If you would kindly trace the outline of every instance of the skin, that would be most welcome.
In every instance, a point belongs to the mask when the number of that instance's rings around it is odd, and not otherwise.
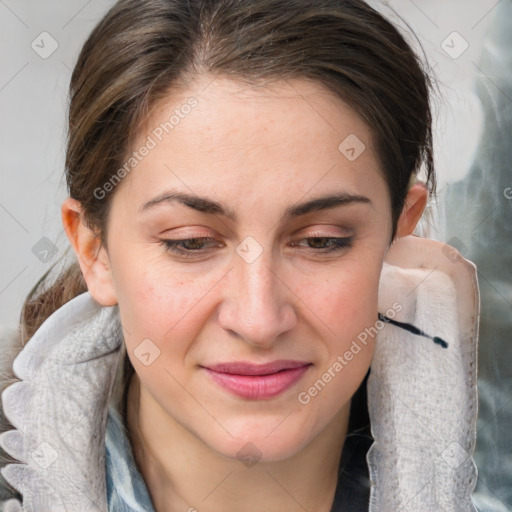
[[[368,127],[351,108],[317,84],[301,80],[274,83],[271,87],[255,88],[218,77],[199,76],[187,89],[168,97],[153,111],[134,148],[140,147],[155,128],[193,95],[199,104],[138,164],[114,191],[108,224],[106,249],[87,226],[79,203],[69,198],[62,206],[63,223],[76,253],[91,294],[102,305],[118,304],[128,353],[136,372],[128,390],[128,426],[136,460],[158,511],[192,510],[205,511],[329,511],[334,497],[338,466],[348,425],[350,401],[371,364],[375,344],[371,341],[307,404],[300,403],[297,396],[314,384],[348,349],[359,333],[376,322],[379,278],[391,234],[390,198]],[[250,400],[233,395],[216,384],[200,365],[234,361],[267,362],[280,358],[312,362],[306,374],[292,387],[272,399]],[[141,212],[141,206],[170,189],[216,200],[237,214],[236,221],[218,214],[204,213],[177,202],[164,201]],[[366,197],[370,202],[355,202],[291,218],[284,217],[285,209],[298,203],[336,193],[342,192]],[[398,226],[397,237],[411,235],[425,207],[428,192],[422,185],[411,187]],[[166,249],[162,239],[213,238],[187,259]],[[367,148],[355,161],[349,161],[337,148],[350,134],[355,134]],[[133,352],[147,338],[161,351],[158,357],[146,367]],[[250,236],[262,252],[254,261],[248,262],[235,251]],[[255,465],[248,468],[236,455],[244,446],[261,457]],[[352,237],[352,246],[328,253],[333,241],[323,239]]]

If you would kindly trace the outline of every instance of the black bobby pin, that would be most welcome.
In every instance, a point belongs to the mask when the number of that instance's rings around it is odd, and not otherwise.
[[[443,348],[448,348],[448,343],[441,338],[436,336],[433,337],[423,332],[423,331],[411,324],[401,322],[391,319],[384,315],[378,313],[379,320],[389,323],[406,330],[413,334],[425,337],[430,339]]]

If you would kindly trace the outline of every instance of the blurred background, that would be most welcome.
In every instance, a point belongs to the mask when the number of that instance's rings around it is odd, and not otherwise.
[[[417,234],[449,243],[477,265],[482,304],[479,351],[479,414],[476,459],[479,475],[474,501],[481,512],[512,510],[512,0],[370,0],[371,4],[401,27],[409,40],[425,57],[437,82],[437,92],[434,98],[436,167],[439,177],[438,197],[429,204],[428,211],[417,230]],[[23,0],[0,0],[0,113],[1,168],[0,173],[0,326],[15,328],[24,298],[39,278],[62,254],[68,245],[60,223],[60,206],[67,193],[63,178],[66,131],[67,90],[71,73],[82,44],[97,22],[114,2],[103,0],[46,0],[42,2]]]

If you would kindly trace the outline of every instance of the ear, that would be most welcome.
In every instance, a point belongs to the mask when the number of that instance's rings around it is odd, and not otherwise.
[[[99,234],[87,225],[80,203],[74,199],[68,197],[62,205],[61,212],[64,229],[77,257],[81,270],[89,291],[96,301],[103,306],[112,306],[118,303],[116,298],[107,250],[102,246]]]
[[[397,237],[404,237],[412,234],[424,211],[428,198],[428,191],[426,187],[423,183],[415,183],[409,190],[406,197],[404,207],[398,221],[397,228]]]

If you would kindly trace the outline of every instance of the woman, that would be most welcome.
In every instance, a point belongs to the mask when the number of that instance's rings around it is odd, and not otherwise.
[[[66,173],[70,196],[62,206],[62,221],[78,262],[49,286],[38,285],[25,304],[22,329],[23,349],[12,365],[15,381],[1,393],[7,425],[0,442],[9,457],[3,469],[5,510],[37,510],[276,511],[399,510],[471,510],[474,484],[475,358],[478,292],[473,265],[445,245],[411,236],[435,187],[431,141],[428,79],[411,49],[394,27],[362,1],[237,1],[121,0],[110,10],[85,43],[72,76]],[[416,179],[423,165],[426,185]]]

